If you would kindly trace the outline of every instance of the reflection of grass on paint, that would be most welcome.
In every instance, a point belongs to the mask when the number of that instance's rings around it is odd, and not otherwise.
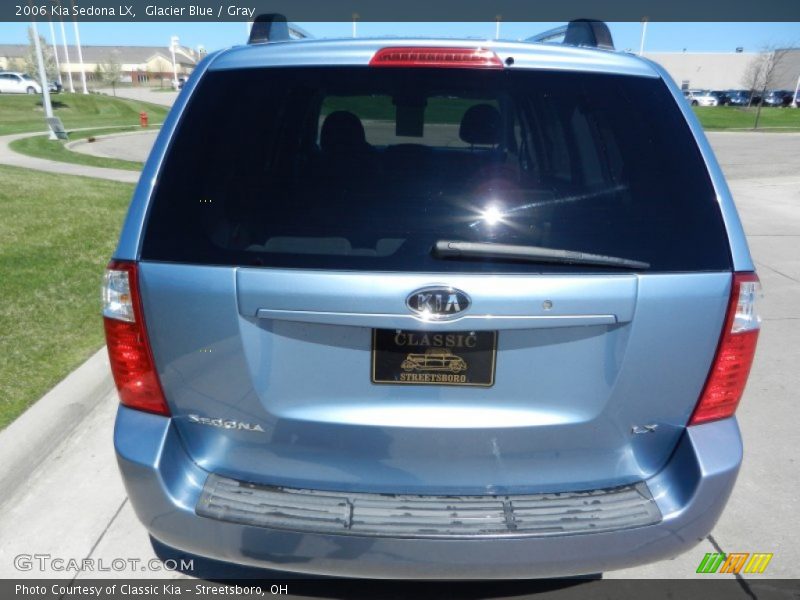
[[[134,185],[91,178],[59,175],[0,165],[0,275],[0,397],[0,428],[5,426],[102,346],[104,342],[100,312],[100,287],[105,265],[113,251]]]
[[[94,156],[70,150],[66,146],[67,142],[59,140],[50,140],[48,134],[20,139],[10,143],[8,147],[19,153],[39,158],[90,166],[140,171],[143,166],[141,162]],[[141,126],[128,126],[130,127],[118,128],[95,129],[85,131],[69,132],[69,142],[96,136],[142,130]]]
[[[139,112],[147,112],[151,123],[162,122],[168,111],[168,107],[139,101],[112,97],[96,94],[83,95],[79,94],[62,93],[51,95],[54,115],[60,118],[67,130],[88,127],[139,125]],[[18,95],[0,94],[0,135],[26,132],[47,131],[42,104],[41,96],[24,94]]]

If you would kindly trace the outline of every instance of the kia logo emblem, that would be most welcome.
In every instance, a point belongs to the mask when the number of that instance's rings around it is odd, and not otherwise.
[[[444,320],[456,317],[469,308],[471,301],[468,295],[462,291],[455,288],[444,286],[433,286],[415,290],[407,297],[406,304],[410,311],[419,317],[428,320]]]

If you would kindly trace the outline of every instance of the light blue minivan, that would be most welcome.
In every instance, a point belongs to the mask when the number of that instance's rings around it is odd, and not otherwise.
[[[708,142],[679,89],[658,64],[608,48],[611,36],[600,22],[573,22],[564,31],[565,43],[421,39],[292,40],[280,17],[257,20],[251,44],[211,54],[198,67],[177,99],[145,167],[105,279],[103,311],[110,359],[121,402],[113,435],[120,468],[136,514],[156,540],[183,551],[224,561],[301,573],[380,578],[528,578],[591,574],[667,558],[688,550],[711,531],[728,499],[743,455],[735,413],[749,373],[760,325],[753,305],[760,289],[732,198]]]

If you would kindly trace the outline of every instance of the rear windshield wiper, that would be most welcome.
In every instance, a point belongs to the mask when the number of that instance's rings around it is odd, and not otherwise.
[[[482,242],[468,242],[444,240],[440,240],[435,243],[433,254],[438,257],[447,258],[489,258],[515,260],[534,262],[569,264],[580,264],[635,269],[646,269],[650,268],[650,263],[625,258],[588,253],[570,250],[522,245],[512,245]]]

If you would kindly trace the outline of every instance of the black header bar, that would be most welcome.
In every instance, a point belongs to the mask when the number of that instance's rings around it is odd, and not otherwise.
[[[581,18],[609,21],[704,22],[736,21],[741,22],[800,22],[800,0],[626,0],[567,0],[549,1],[523,0],[321,0],[147,0],[4,0],[0,4],[0,21],[19,22],[55,19],[76,19],[81,22],[121,22],[194,21],[198,22],[251,21],[262,13],[282,13],[293,22],[348,22],[354,20],[365,22],[399,22],[403,21],[432,22],[490,22],[498,20],[505,22],[558,22]]]

